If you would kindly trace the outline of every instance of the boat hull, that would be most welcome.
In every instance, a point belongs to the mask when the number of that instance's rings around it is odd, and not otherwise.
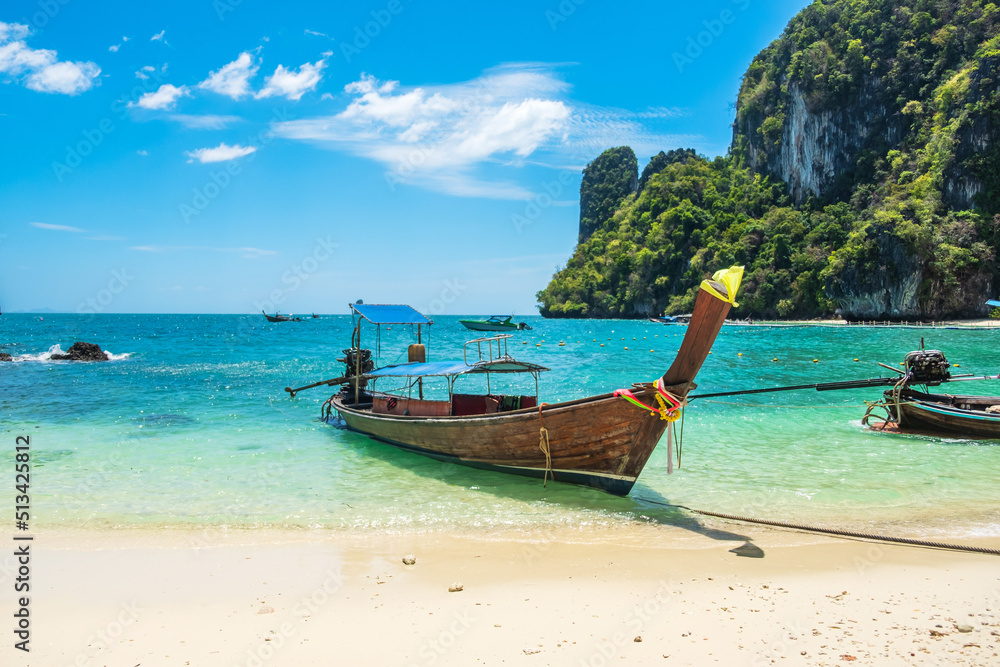
[[[987,406],[1000,404],[1000,397],[958,396],[926,394],[915,392],[904,392],[899,407],[899,426],[903,428],[911,428],[968,437],[1000,438],[1000,414],[987,413],[982,410]]]
[[[616,495],[628,495],[668,424],[656,415],[609,394],[577,401],[545,405],[541,414],[535,408],[490,415],[433,418],[371,413],[363,409],[355,409],[335,398],[332,404],[348,428],[399,448],[438,459],[475,467],[540,478],[547,474],[555,480],[595,487]],[[542,425],[548,432],[551,466],[550,470],[539,444]],[[640,400],[653,401],[652,393],[636,392]]]

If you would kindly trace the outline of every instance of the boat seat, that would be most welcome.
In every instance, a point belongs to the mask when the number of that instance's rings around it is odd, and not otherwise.
[[[498,411],[498,403],[495,399],[485,395],[453,394],[452,399],[452,415],[457,416],[467,416],[485,414],[492,414]]]

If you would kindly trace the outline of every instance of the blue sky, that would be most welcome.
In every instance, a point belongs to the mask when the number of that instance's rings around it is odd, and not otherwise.
[[[348,301],[407,303],[429,314],[536,313],[534,295],[571,254],[577,236],[580,169],[605,148],[626,144],[635,149],[641,168],[657,151],[690,146],[709,156],[726,153],[740,77],[751,60],[807,2],[744,0],[645,3],[572,0],[496,4],[402,0],[345,3],[230,0],[159,3],[6,0],[0,11],[0,305],[6,311],[48,308],[61,312],[249,313],[263,308],[285,312],[345,312]]]

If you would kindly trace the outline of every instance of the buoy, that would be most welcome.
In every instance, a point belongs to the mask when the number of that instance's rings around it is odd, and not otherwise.
[[[541,346],[541,343],[536,343],[536,346]]]
[[[773,362],[777,362],[778,360],[777,358],[773,358],[772,361]]]
[[[522,345],[527,345],[527,341],[523,341],[525,342],[522,342]]]
[[[858,358],[854,358],[854,361],[857,362],[860,360]]]
[[[565,343],[560,341],[559,346],[565,346]]]
[[[738,356],[742,357],[744,355],[741,353],[737,353],[737,357]]]
[[[960,367],[960,364],[956,364],[958,363],[954,364],[953,363],[953,367]]]
[[[602,347],[606,346],[604,344],[600,344],[601,348]]]
[[[628,349],[628,347],[626,347],[623,349],[627,351]]]
[[[655,351],[652,349],[650,349],[650,352],[652,353]]]
[[[813,359],[813,363],[818,363],[819,360],[817,359]]]

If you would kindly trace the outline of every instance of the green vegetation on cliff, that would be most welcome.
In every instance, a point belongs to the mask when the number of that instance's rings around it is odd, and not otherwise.
[[[985,314],[985,302],[998,278],[996,256],[1000,234],[1000,9],[981,0],[829,0],[815,2],[792,19],[782,36],[760,53],[749,67],[740,90],[730,156],[708,160],[689,150],[658,154],[643,171],[637,193],[625,196],[613,209],[589,207],[586,228],[581,210],[581,241],[570,261],[538,295],[542,315],[559,317],[626,317],[689,311],[701,278],[735,262],[748,267],[736,315],[799,317],[827,315],[839,308],[847,317],[937,317]]]
[[[585,169],[581,185],[580,208],[581,206],[579,241],[582,242],[609,217],[613,214],[624,199],[635,191],[638,175],[638,166],[636,156],[630,147],[625,146],[606,150]]]

